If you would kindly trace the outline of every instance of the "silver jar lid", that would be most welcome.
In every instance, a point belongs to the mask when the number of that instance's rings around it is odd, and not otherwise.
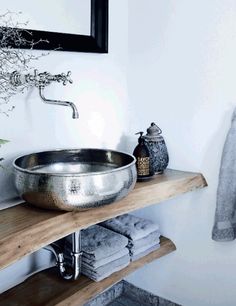
[[[152,122],[150,127],[147,130],[147,134],[143,137],[147,140],[153,141],[157,141],[161,139],[162,139],[164,138],[160,135],[162,132],[162,130],[153,122]]]

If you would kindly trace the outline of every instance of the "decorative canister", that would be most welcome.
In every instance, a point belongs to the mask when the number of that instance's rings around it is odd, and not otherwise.
[[[155,174],[161,174],[167,167],[169,162],[169,158],[167,148],[164,139],[161,135],[162,131],[155,123],[151,123],[151,125],[147,130],[147,134],[144,136],[145,142],[148,148],[150,153],[151,163],[152,170],[153,170]]]

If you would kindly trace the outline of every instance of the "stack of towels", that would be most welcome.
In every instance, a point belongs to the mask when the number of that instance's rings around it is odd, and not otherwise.
[[[94,225],[81,231],[81,246],[82,256],[81,273],[85,275],[91,279],[95,281],[99,281],[107,277],[113,273],[122,269],[129,265],[130,261],[129,251],[127,247],[128,243],[128,238],[118,233],[116,233],[110,230],[98,225]],[[71,250],[71,238],[69,235],[66,239],[65,250]]]
[[[126,214],[106,221],[98,225],[94,225],[81,231],[81,250],[82,254],[81,267],[81,273],[95,281],[99,281],[120,270],[129,265],[130,261],[134,261],[156,250],[160,247],[160,237],[159,226],[151,221],[128,214]],[[67,236],[65,243],[65,256],[70,258],[71,244],[71,236]]]
[[[128,214],[125,214],[106,221],[100,224],[104,227],[111,230],[128,238],[128,247],[131,259],[132,262],[156,250],[160,247],[160,237],[159,226],[151,221]]]

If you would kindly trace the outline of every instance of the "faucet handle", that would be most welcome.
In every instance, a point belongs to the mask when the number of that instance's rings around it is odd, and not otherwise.
[[[73,81],[70,76],[71,76],[71,71],[68,71],[67,74],[63,73],[59,74],[54,76],[54,80],[56,80],[58,82],[62,82],[63,85],[67,85],[67,83],[73,83]]]
[[[73,82],[73,81],[70,76],[71,76],[71,71],[68,71],[66,77],[66,81],[63,82],[63,86],[64,84],[65,86],[68,81],[71,85]]]

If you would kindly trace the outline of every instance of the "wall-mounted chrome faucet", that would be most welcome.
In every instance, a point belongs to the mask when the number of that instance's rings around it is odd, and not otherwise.
[[[55,75],[53,75],[48,72],[38,73],[39,72],[35,69],[33,74],[21,74],[20,72],[16,71],[12,72],[9,76],[10,81],[11,85],[16,86],[14,87],[25,85],[23,84],[27,84],[30,86],[34,86],[38,88],[39,90],[39,94],[42,100],[46,103],[50,104],[66,106],[70,106],[71,107],[73,112],[72,116],[73,120],[79,118],[79,114],[77,109],[74,103],[73,102],[57,100],[53,99],[49,99],[45,97],[44,92],[45,87],[49,85],[53,82],[63,83],[61,84],[65,85],[68,83],[73,83],[72,79],[70,77],[72,72],[68,71],[67,74],[63,73]]]

